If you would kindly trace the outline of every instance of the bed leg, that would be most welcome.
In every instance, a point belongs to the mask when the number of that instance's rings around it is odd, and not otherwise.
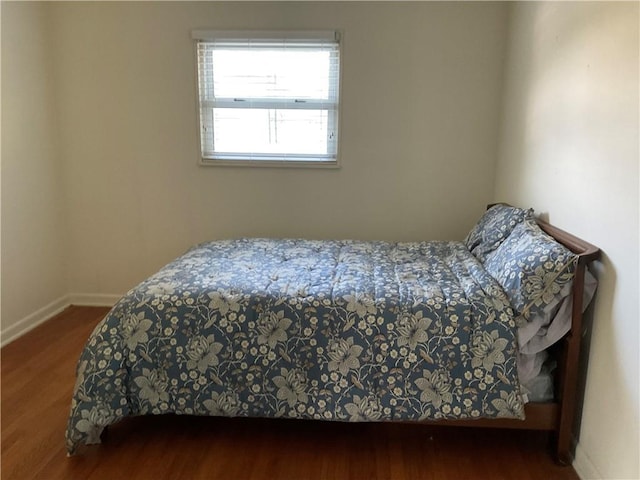
[[[571,452],[571,434],[564,434],[561,430],[555,437],[555,459],[558,464],[564,466],[570,466],[573,462],[573,456]]]

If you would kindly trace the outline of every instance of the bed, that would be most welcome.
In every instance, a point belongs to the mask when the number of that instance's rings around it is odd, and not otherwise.
[[[167,414],[301,418],[334,421],[436,422],[462,426],[484,426],[555,431],[557,460],[566,463],[571,461],[571,434],[575,412],[577,371],[583,305],[596,288],[585,266],[598,257],[599,249],[533,217],[533,211],[498,203],[490,207],[464,241],[403,243],[288,239],[236,239],[199,244],[127,293],[95,328],[80,356],[66,435],[67,451],[72,455],[83,445],[98,443],[105,428],[129,416]]]

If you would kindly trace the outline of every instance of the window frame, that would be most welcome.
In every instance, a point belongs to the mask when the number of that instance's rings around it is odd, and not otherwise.
[[[192,35],[195,64],[196,109],[198,140],[198,164],[202,166],[266,167],[337,169],[341,167],[340,161],[341,115],[342,98],[343,32],[339,30],[287,31],[280,30],[266,31],[239,30],[235,31],[215,30],[193,30]],[[204,155],[202,111],[200,86],[199,49],[199,42],[228,40],[235,41],[250,40],[266,41],[299,40],[303,42],[315,42],[328,41],[337,44],[338,57],[336,81],[330,88],[338,87],[337,102],[318,102],[310,101],[296,102],[294,98],[284,100],[290,100],[293,109],[304,108],[300,104],[325,106],[335,106],[335,115],[329,114],[327,119],[329,127],[327,142],[331,141],[329,131],[334,131],[335,156],[326,159],[314,154],[292,154],[293,160],[264,158],[260,159],[259,155],[252,158],[250,153],[228,154],[222,155],[218,158]],[[275,102],[273,99],[252,100],[253,103]],[[330,127],[337,122],[337,128]],[[235,104],[233,108],[241,108]]]

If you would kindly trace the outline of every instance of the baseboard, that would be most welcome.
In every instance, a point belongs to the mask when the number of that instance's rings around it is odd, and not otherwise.
[[[102,306],[111,307],[123,296],[116,294],[96,294],[76,293],[68,294],[69,304],[81,306]]]
[[[37,326],[52,318],[70,305],[87,306],[101,306],[112,307],[121,297],[121,295],[113,294],[85,294],[77,293],[63,296],[38,310],[5,329],[0,329],[0,346],[3,347],[13,341],[22,336]]]
[[[0,329],[0,346],[3,347],[59,313],[70,305],[69,296],[65,295],[32,313],[5,329]]]
[[[589,457],[579,443],[576,447],[573,467],[577,474],[581,480],[594,480],[603,478],[594,465]]]

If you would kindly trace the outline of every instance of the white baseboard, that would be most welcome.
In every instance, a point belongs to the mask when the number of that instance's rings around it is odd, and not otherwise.
[[[6,345],[59,313],[69,306],[69,297],[65,295],[32,313],[5,329],[0,329],[0,346],[4,347]]]
[[[0,329],[0,346],[4,346],[22,336],[37,326],[52,318],[70,305],[87,306],[101,306],[112,307],[121,297],[121,295],[113,294],[86,294],[76,293],[63,296],[29,315],[10,326],[5,329]]]
[[[594,465],[589,457],[579,443],[578,443],[575,450],[575,456],[573,464],[574,469],[581,480],[595,480],[603,478]]]
[[[102,306],[111,307],[123,296],[118,294],[96,294],[76,293],[68,294],[69,303],[70,305],[87,306]]]

